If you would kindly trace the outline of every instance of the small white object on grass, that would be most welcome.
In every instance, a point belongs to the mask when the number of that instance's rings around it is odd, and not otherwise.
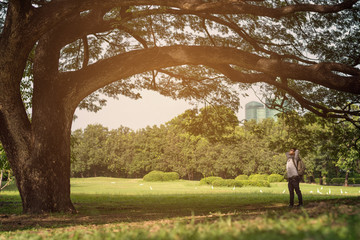
[[[115,182],[111,182],[111,184],[115,184]]]
[[[331,189],[329,189],[329,194],[331,194]]]
[[[284,194],[286,190],[285,188],[282,193]]]
[[[138,185],[143,186],[145,184],[140,184]]]
[[[310,191],[310,193],[313,193],[313,191]]]
[[[212,184],[211,188],[214,189],[214,188]]]
[[[347,191],[345,191],[345,194],[347,194]]]
[[[260,193],[264,193],[263,192],[260,188]]]
[[[319,190],[317,187],[317,193],[322,194]]]
[[[323,188],[324,187],[321,187],[321,191]]]
[[[153,190],[151,186],[150,185],[150,190]]]
[[[235,190],[236,189],[234,185],[233,190]]]
[[[340,190],[341,194],[343,194],[343,190],[341,188]]]

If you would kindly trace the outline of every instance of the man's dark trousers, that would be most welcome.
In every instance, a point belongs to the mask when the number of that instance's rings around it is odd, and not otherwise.
[[[299,203],[299,205],[303,205],[302,197],[302,193],[301,193],[299,185],[300,181],[300,177],[298,176],[287,179],[289,180],[288,181],[288,187],[290,195],[290,204],[288,205],[293,206],[294,204],[294,189],[298,197]]]

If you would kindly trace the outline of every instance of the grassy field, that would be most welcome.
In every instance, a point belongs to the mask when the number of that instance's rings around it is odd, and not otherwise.
[[[198,181],[184,181],[152,183],[144,182],[140,179],[94,178],[71,179],[71,196],[74,204],[79,213],[72,215],[67,214],[21,215],[21,201],[15,186],[0,193],[0,239],[265,239],[360,239],[360,187],[332,187],[307,184],[300,184],[304,196],[305,208],[287,209],[288,199],[287,183],[273,183],[270,188],[262,187],[225,188],[200,185]]]

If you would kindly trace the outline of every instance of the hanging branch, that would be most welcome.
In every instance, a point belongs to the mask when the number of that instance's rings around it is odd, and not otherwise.
[[[87,67],[89,62],[89,48],[87,36],[84,36],[82,39],[82,41],[84,45],[84,57],[82,67],[83,68]]]
[[[214,40],[210,34],[207,28],[206,24],[206,20],[207,19],[203,18],[202,25],[208,37],[213,45],[214,46],[216,47],[216,44]]]

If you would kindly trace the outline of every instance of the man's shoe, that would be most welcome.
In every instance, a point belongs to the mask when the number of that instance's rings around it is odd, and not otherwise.
[[[293,208],[295,206],[293,205],[288,205],[288,208]]]
[[[303,207],[303,204],[298,204],[297,207]]]

